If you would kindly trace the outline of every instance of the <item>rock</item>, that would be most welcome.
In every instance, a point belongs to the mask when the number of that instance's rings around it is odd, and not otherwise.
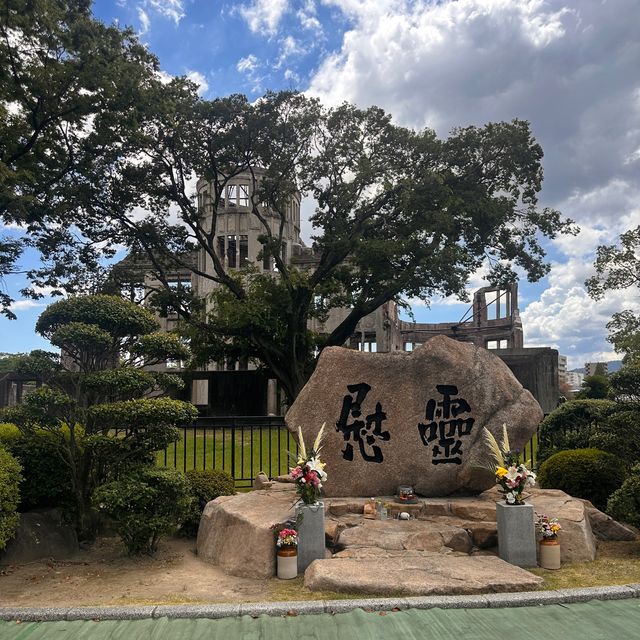
[[[276,558],[275,537],[271,525],[282,524],[294,517],[292,497],[289,491],[269,491],[255,491],[229,496],[222,496],[208,503],[205,508],[200,523],[197,540],[197,553],[200,558],[218,565],[226,572],[234,576],[262,579],[271,577],[275,574]]]
[[[544,514],[550,517],[557,517],[562,528],[559,538],[561,545],[561,562],[581,562],[594,560],[596,555],[596,544],[585,504],[582,500],[574,498],[559,490],[539,489],[533,488],[530,492],[527,502],[533,505],[536,514]]]
[[[619,522],[594,507],[590,501],[579,499],[584,503],[591,526],[596,538],[601,540],[624,541],[633,541],[637,539],[638,535],[636,530],[629,526]]]
[[[489,459],[482,431],[485,426],[500,439],[503,423],[507,423],[512,446],[521,448],[530,439],[543,415],[533,396],[523,388],[503,362],[487,350],[437,335],[412,353],[403,352],[374,354],[336,347],[324,348],[314,373],[286,415],[287,426],[294,433],[300,424],[306,443],[312,443],[322,423],[327,422],[322,452],[328,474],[323,490],[326,496],[365,496],[394,495],[399,484],[412,484],[417,494],[429,497],[446,496],[456,492],[479,492],[493,484],[492,475],[477,467]]]
[[[536,588],[543,580],[521,568],[510,565],[494,556],[459,556],[448,554],[408,552],[393,555],[376,552],[372,554],[354,558],[339,557],[328,560],[316,560],[305,570],[304,585],[312,591],[332,591],[350,593],[373,594],[381,596],[404,595],[410,596],[427,595],[452,595],[522,591]]]
[[[269,489],[273,484],[268,477],[264,472],[260,471],[254,480],[253,485],[253,489],[256,490]]]
[[[474,546],[480,549],[485,549],[497,547],[498,543],[497,530],[497,526],[495,522],[476,522],[472,523],[468,523],[470,533],[472,540]]]
[[[290,474],[285,474],[283,475],[279,475],[273,478],[274,481],[281,483],[295,483],[295,481],[291,478]]]
[[[77,537],[74,528],[63,522],[61,512],[56,509],[38,509],[21,514],[15,537],[9,541],[4,551],[0,553],[0,565],[21,564],[43,559],[64,560],[74,555],[79,549]]]
[[[404,550],[441,551],[445,547],[452,550],[467,553],[471,551],[472,545],[471,540],[467,532],[461,528],[435,522],[412,520],[408,521],[390,520],[383,521],[363,519],[359,525],[343,530],[338,539],[339,546],[344,549],[363,547],[378,547],[385,550]]]
[[[339,536],[341,532],[346,526],[346,525],[336,520],[330,519],[325,519],[325,537],[327,544],[333,546],[338,540]]]

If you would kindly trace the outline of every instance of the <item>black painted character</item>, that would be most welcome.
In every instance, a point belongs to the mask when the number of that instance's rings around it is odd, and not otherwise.
[[[418,423],[418,428],[423,444],[428,447],[435,440],[432,457],[432,464],[448,463],[461,465],[462,446],[461,437],[469,435],[475,422],[474,418],[457,417],[471,411],[470,406],[465,399],[451,397],[458,394],[458,388],[453,385],[437,385],[436,389],[443,397],[441,403],[432,398],[427,402],[425,416],[429,423]]]
[[[339,420],[336,423],[336,430],[342,432],[346,445],[341,454],[345,460],[352,461],[354,457],[354,449],[352,443],[358,442],[360,453],[365,461],[379,463],[383,462],[383,453],[375,441],[388,441],[390,437],[389,431],[382,431],[382,422],[388,418],[382,410],[381,402],[377,402],[375,406],[375,412],[366,416],[364,420],[360,419],[362,412],[362,404],[371,387],[365,383],[346,385],[350,395],[345,395]],[[350,424],[346,423],[350,417],[354,419]]]

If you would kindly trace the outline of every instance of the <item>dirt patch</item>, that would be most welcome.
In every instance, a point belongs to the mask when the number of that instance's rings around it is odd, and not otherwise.
[[[140,603],[212,603],[266,600],[277,596],[278,580],[252,580],[229,576],[216,567],[200,560],[195,556],[195,539],[167,539],[162,541],[155,557],[128,557],[118,538],[100,538],[90,549],[83,551],[64,561],[45,561],[0,567],[0,606],[57,606],[116,605]]]

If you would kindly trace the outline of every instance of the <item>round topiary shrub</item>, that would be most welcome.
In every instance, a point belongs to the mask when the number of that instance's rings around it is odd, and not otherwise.
[[[235,494],[235,486],[233,477],[225,471],[217,470],[191,470],[185,474],[191,488],[191,493],[193,500],[192,506],[188,516],[183,523],[181,531],[184,535],[192,537],[197,535],[199,525],[202,513],[207,503],[220,496]]]
[[[590,501],[599,509],[603,510],[606,506],[608,497],[621,486],[625,478],[625,473],[623,464],[616,456],[598,449],[576,449],[569,451],[562,451],[553,455],[542,464],[538,473],[537,480],[541,488],[559,489],[575,497],[586,499]]]
[[[19,486],[21,479],[21,469],[20,465],[12,455],[3,448],[0,447],[0,550],[4,549],[7,543],[13,536],[19,521],[19,516],[17,509],[20,499]]]
[[[607,513],[617,520],[631,525],[640,528],[640,465],[636,465],[632,470],[631,474],[624,482],[621,487],[614,492],[610,497],[607,504]]]
[[[175,531],[190,511],[192,503],[189,484],[184,474],[174,469],[145,466],[131,471],[119,479],[100,486],[94,493],[94,504],[99,511],[113,520],[116,530],[130,554],[155,553],[160,538]]]

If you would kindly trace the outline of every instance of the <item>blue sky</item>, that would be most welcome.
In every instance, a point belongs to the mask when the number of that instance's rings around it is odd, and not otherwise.
[[[375,103],[390,112],[398,123],[418,128],[428,126],[444,137],[453,127],[516,118],[527,119],[544,150],[545,183],[541,203],[557,208],[580,224],[581,235],[545,243],[552,268],[548,277],[534,285],[521,282],[520,309],[525,331],[525,346],[552,346],[569,356],[570,367],[582,366],[585,360],[617,359],[606,340],[605,324],[615,310],[638,307],[638,291],[613,292],[598,304],[589,299],[582,283],[590,275],[596,245],[615,242],[619,233],[640,223],[640,36],[634,16],[640,15],[640,0],[454,0],[238,0],[100,0],[94,4],[94,14],[102,20],[131,26],[158,57],[164,74],[191,76],[206,99],[238,92],[255,98],[268,89],[294,88],[305,91],[332,105],[347,100],[364,107]],[[20,299],[21,278],[16,275],[4,283],[17,297],[18,321],[0,320],[0,352],[24,351],[45,345],[32,331],[42,304]],[[414,306],[417,321],[460,320],[468,305],[449,300],[426,307]],[[481,273],[473,278],[470,289],[483,285]],[[28,253],[21,262],[27,267],[36,257]]]

